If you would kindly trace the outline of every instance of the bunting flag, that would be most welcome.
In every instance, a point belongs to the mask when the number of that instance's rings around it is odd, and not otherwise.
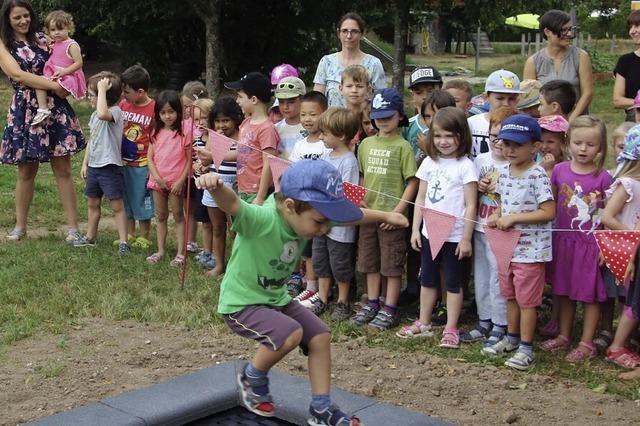
[[[435,259],[444,243],[451,233],[456,221],[456,217],[449,214],[426,208],[421,208],[424,222],[427,229],[429,243],[431,251],[432,259]]]
[[[354,184],[347,182],[343,182],[343,186],[344,192],[345,197],[355,205],[359,208],[367,192],[366,188],[359,185]]]
[[[611,271],[619,282],[623,283],[626,270],[635,255],[640,239],[640,232],[626,231],[608,231],[594,231],[594,235],[599,248],[605,260],[606,265]]]
[[[287,161],[275,156],[269,156],[269,163],[273,179],[275,189],[276,193],[280,191],[280,179],[284,171],[289,167],[290,163]]]
[[[484,225],[485,236],[497,261],[498,269],[498,273],[506,273],[513,257],[514,252],[520,237],[521,233],[520,231],[513,229],[506,231],[500,230]]]
[[[222,161],[235,142],[233,139],[229,138],[224,135],[209,129],[208,132],[209,140],[211,141],[212,149],[212,159],[217,171],[220,169]]]

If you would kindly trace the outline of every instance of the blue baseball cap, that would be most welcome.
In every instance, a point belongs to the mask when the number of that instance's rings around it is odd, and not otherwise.
[[[498,136],[499,139],[515,142],[519,144],[540,141],[541,137],[541,128],[536,119],[526,114],[516,114],[503,120]]]
[[[390,117],[396,112],[398,112],[402,115],[404,115],[404,110],[403,99],[400,93],[396,89],[390,88],[384,88],[376,91],[372,101],[372,106],[370,116],[371,119],[382,119]]]
[[[284,171],[280,183],[280,192],[283,196],[308,203],[330,221],[341,223],[359,221],[363,216],[361,209],[345,198],[342,180],[340,173],[332,164],[320,159],[313,160],[305,159],[294,163]]]

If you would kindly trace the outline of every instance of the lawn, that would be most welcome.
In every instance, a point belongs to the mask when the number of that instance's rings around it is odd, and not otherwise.
[[[222,321],[215,313],[219,281],[207,279],[193,263],[189,266],[185,289],[180,290],[177,271],[166,265],[147,265],[144,261],[144,252],[136,251],[129,257],[119,259],[111,241],[117,236],[113,230],[101,230],[96,248],[73,249],[60,242],[63,235],[59,228],[64,219],[50,167],[44,164],[38,174],[36,192],[30,215],[30,227],[52,231],[50,235],[13,244],[0,241],[0,255],[3,265],[0,271],[0,343],[5,349],[17,341],[41,332],[59,334],[83,318],[96,317],[112,320],[131,319],[142,322],[183,325],[192,328],[221,328]],[[540,354],[540,361],[533,371],[555,378],[583,383],[588,387],[613,393],[632,399],[640,398],[639,392],[633,384],[619,382],[614,376],[619,372],[599,359],[582,366],[568,365],[560,356]],[[368,336],[367,344],[402,353],[426,353],[478,363],[499,364],[481,357],[477,345],[466,346],[459,351],[449,351],[438,348],[430,341],[404,341],[393,337],[393,332],[374,334],[343,324],[333,324],[334,339],[354,338],[364,334]],[[0,170],[0,230],[9,229],[13,224],[13,187],[15,180],[15,167],[3,166]],[[598,82],[591,112],[605,119],[610,129],[622,121],[623,113],[611,107],[612,81]],[[73,163],[81,220],[86,220],[86,204],[79,175],[81,156],[75,156]],[[83,124],[87,124],[90,111],[88,103],[74,103],[75,108]],[[0,91],[0,106],[9,105],[10,91],[5,85]],[[174,249],[175,241],[170,232],[170,250]],[[103,216],[111,216],[106,207]],[[511,55],[514,64],[520,60]]]

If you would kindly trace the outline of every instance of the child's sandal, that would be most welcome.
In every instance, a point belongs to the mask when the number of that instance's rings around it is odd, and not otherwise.
[[[156,264],[161,260],[163,256],[160,253],[156,252],[146,258],[146,262],[150,264]]]
[[[569,340],[566,336],[558,335],[556,338],[550,339],[543,342],[540,347],[543,351],[550,352],[556,352],[560,351],[569,350],[571,345]]]
[[[595,358],[597,355],[597,348],[593,343],[589,343],[581,341],[576,348],[573,349],[565,358],[565,360],[572,363],[577,362],[582,362],[591,359]]]
[[[431,337],[433,334],[431,331],[431,326],[429,323],[428,325],[422,324],[419,320],[415,320],[413,324],[406,326],[402,327],[397,333],[396,331],[396,336],[403,338]]]
[[[185,261],[185,257],[182,255],[176,255],[174,259],[170,262],[170,266],[173,267],[177,267],[183,265]]]
[[[457,329],[445,329],[439,346],[443,348],[458,349],[460,345],[459,333]]]

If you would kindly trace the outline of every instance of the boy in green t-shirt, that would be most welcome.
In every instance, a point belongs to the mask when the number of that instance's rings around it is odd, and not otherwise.
[[[237,233],[231,257],[221,287],[218,308],[228,326],[237,334],[261,342],[251,362],[246,364],[238,376],[243,405],[256,414],[269,417],[274,415],[274,405],[268,386],[268,372],[279,361],[299,345],[308,356],[309,372],[312,394],[309,425],[324,425],[356,426],[361,424],[357,418],[344,413],[330,400],[330,333],[328,327],[310,311],[289,296],[286,285],[288,278],[298,263],[306,240],[326,234],[334,222],[351,224],[383,222],[389,226],[401,228],[409,226],[407,219],[399,213],[360,209],[344,197],[342,181],[337,169],[324,160],[301,160],[289,167],[282,176],[280,192],[268,198],[262,206],[249,204],[243,201],[214,173],[204,174],[196,180],[196,187],[209,190],[219,208],[234,217],[233,228]]]
[[[404,214],[410,202],[414,200],[417,190],[418,183],[415,177],[416,163],[411,146],[400,134],[399,127],[407,125],[407,119],[403,110],[403,98],[396,89],[383,89],[376,92],[372,102],[371,118],[380,133],[362,140],[358,150],[358,161],[363,185],[369,190],[364,199],[366,206],[375,209]],[[397,309],[406,254],[406,230],[382,224],[373,224],[360,227],[358,243],[358,271],[366,275],[368,302],[352,318],[352,323],[361,326],[365,324],[380,330],[386,330],[397,324]],[[384,306],[380,307],[381,275],[387,278],[386,300]]]

